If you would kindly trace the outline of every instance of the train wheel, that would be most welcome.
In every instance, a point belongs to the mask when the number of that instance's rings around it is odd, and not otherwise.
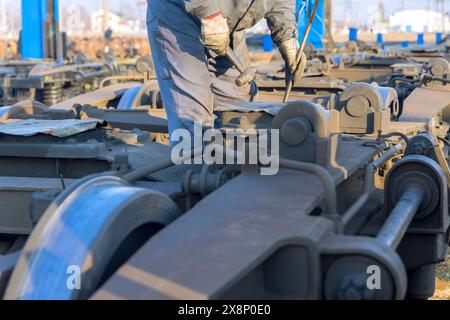
[[[161,98],[159,92],[158,86],[156,81],[148,81],[146,83],[134,86],[128,89],[124,94],[120,100],[117,109],[122,110],[136,109],[141,108],[145,106],[149,107],[153,109],[159,109],[163,108]]]
[[[49,300],[63,300],[86,299],[122,264],[147,240],[165,226],[172,222],[180,215],[180,211],[169,197],[154,191],[130,186],[118,177],[110,176],[98,176],[81,184],[50,207],[39,222],[26,244],[18,263],[14,270],[5,295],[5,299]]]

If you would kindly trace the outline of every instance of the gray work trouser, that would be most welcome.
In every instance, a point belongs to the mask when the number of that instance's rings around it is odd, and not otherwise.
[[[200,40],[200,25],[198,20],[176,5],[167,2],[167,12],[160,13],[153,9],[150,1],[147,21],[149,38],[157,77],[163,101],[169,121],[169,129],[170,133],[179,128],[187,129],[193,132],[194,125],[199,123],[205,128],[214,127],[215,121],[214,106],[227,107],[239,102],[249,101],[250,86],[236,87],[235,80],[240,74],[225,57],[212,58]],[[233,45],[235,51],[244,61],[248,62],[248,54],[244,32],[235,33]]]

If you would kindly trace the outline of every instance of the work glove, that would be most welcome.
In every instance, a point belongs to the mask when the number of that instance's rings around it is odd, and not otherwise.
[[[300,61],[297,65],[297,56],[299,48],[298,40],[296,38],[292,38],[281,43],[279,50],[285,62],[286,66],[285,71],[286,69],[286,82],[292,81],[294,85],[301,79],[306,68],[307,62],[307,57],[303,52]]]
[[[228,24],[227,19],[223,17],[221,13],[218,13],[211,16],[201,19],[201,37],[203,42],[206,47],[214,52],[220,56],[225,56],[230,45],[230,32]]]

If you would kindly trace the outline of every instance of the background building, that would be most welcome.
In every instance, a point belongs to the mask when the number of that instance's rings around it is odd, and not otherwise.
[[[407,32],[450,32],[450,0],[333,0],[333,27],[332,31],[338,35],[346,35],[350,27],[358,28],[362,32],[372,33]],[[129,36],[146,37],[146,23],[147,0],[60,0],[61,20],[61,30],[66,31],[71,37],[102,36],[105,28],[104,20],[105,12],[103,8],[107,8],[107,25],[111,27],[117,36]],[[21,28],[21,0],[0,0],[0,39],[17,39]],[[251,31],[257,33],[267,33],[267,25],[263,21]]]
[[[416,9],[418,10],[408,10],[397,12],[393,14],[389,17],[389,22],[390,30],[394,31],[413,32],[440,32],[450,30],[450,19],[447,13],[428,10]]]

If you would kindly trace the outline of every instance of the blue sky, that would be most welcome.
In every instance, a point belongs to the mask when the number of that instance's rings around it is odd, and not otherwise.
[[[387,15],[400,10],[403,2],[405,9],[426,9],[430,4],[430,8],[433,8],[434,1],[430,0],[360,0],[333,0],[334,4],[334,17],[337,19],[342,19],[344,15],[344,8],[346,3],[352,3],[353,20],[363,23],[366,18],[366,11],[368,7],[379,4],[382,1],[386,8],[386,15]],[[147,0],[109,0],[111,9],[129,16],[145,18],[145,10]],[[101,0],[59,0],[62,7],[72,4],[78,4],[84,6],[90,11],[101,9],[103,1]],[[14,0],[14,4],[7,0],[8,6],[9,7],[19,6],[21,0]],[[444,0],[445,8],[446,13],[450,11],[450,0]]]

